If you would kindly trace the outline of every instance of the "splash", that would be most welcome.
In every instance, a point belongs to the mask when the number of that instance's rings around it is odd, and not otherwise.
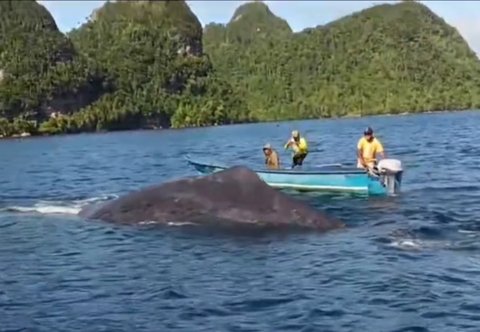
[[[409,239],[405,238],[407,239],[398,239],[391,242],[388,246],[403,250],[411,250],[416,251],[420,250],[425,246],[424,242],[416,239]]]
[[[51,215],[55,214],[62,215],[77,215],[81,210],[81,209],[87,205],[97,203],[119,197],[115,195],[104,195],[102,196],[89,198],[85,199],[60,201],[49,201],[43,200],[33,203],[33,205],[13,205],[0,208],[0,212],[8,212],[30,214],[44,214]]]

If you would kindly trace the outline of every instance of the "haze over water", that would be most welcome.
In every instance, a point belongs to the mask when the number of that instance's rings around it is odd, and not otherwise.
[[[480,113],[475,112],[450,113],[243,125],[183,130],[144,131],[0,141],[0,331],[373,331],[478,331],[480,322],[480,149]],[[147,185],[196,174],[182,158],[186,154],[214,161],[263,165],[261,146],[268,141],[281,152],[281,161],[290,163],[290,155],[281,149],[293,128],[307,135],[312,151],[306,160],[306,164],[355,163],[356,141],[370,124],[384,144],[389,157],[400,159],[405,169],[402,195],[390,198],[353,197],[342,195],[312,195],[303,198],[346,222],[347,229],[323,234],[304,234],[252,236],[190,232],[178,227],[161,228],[131,227],[83,220],[75,215],[81,206],[102,199],[108,199]]]

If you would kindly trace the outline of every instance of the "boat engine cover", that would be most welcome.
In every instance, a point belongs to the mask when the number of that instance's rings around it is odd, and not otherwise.
[[[392,159],[383,159],[378,162],[377,168],[381,171],[387,171],[395,173],[401,172],[403,171],[402,166],[402,164],[400,160]]]

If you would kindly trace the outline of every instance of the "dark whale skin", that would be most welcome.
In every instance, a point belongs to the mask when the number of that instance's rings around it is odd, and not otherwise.
[[[325,231],[345,227],[342,222],[325,214],[302,201],[271,187],[258,177],[258,175],[247,167],[236,166],[225,170],[205,176],[182,179],[148,187],[128,194],[97,206],[88,206],[80,211],[79,215],[87,219],[100,220],[119,224],[156,223],[160,224],[177,223],[186,223],[224,227],[240,227],[245,226],[264,227],[277,229],[288,228],[310,229],[320,231]]]

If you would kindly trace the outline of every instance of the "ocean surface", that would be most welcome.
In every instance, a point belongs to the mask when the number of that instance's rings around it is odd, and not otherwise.
[[[243,125],[182,130],[124,132],[0,141],[0,331],[96,331],[276,331],[435,331],[480,331],[480,112],[451,113]],[[321,234],[265,234],[261,236],[189,232],[178,226],[153,229],[134,226],[121,226],[84,220],[76,215],[81,207],[96,201],[109,199],[144,186],[196,174],[182,158],[186,155],[228,163],[241,163],[255,166],[263,164],[262,145],[268,141],[280,150],[282,162],[289,162],[290,155],[280,148],[295,128],[307,136],[312,151],[304,163],[311,165],[330,163],[355,163],[356,143],[369,124],[385,145],[388,156],[402,160],[405,170],[401,196],[387,198],[343,195],[313,195],[302,198],[347,223],[347,229]]]

